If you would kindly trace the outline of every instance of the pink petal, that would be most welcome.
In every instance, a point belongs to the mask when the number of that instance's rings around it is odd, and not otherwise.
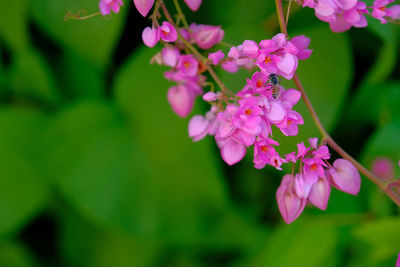
[[[167,97],[168,100],[171,106],[171,107],[176,114],[181,117],[185,117],[191,112],[193,105],[194,101],[194,97],[186,87],[182,85],[179,85],[172,87],[168,90]]]
[[[153,47],[157,44],[160,39],[159,29],[157,28],[153,28],[147,27],[143,30],[142,37],[143,41],[145,45],[149,47]]]
[[[246,149],[244,145],[232,139],[228,139],[225,143],[221,149],[221,155],[224,161],[229,165],[233,165],[242,160],[246,153]]]
[[[197,11],[199,8],[202,2],[202,0],[184,0],[184,1],[187,5],[192,11]]]
[[[205,101],[211,102],[217,100],[218,96],[216,93],[210,91],[210,92],[205,93],[202,98]]]
[[[345,159],[337,159],[333,164],[333,168],[330,168],[327,173],[333,186],[342,191],[350,194],[357,195],[360,189],[361,179],[360,175],[358,171],[354,165],[349,161]]]
[[[295,69],[297,66],[297,58],[291,54],[290,53],[286,53],[280,60],[277,64],[278,67],[280,71],[286,74],[289,74],[294,73]]]
[[[204,117],[200,115],[195,115],[197,116],[192,117],[189,123],[188,127],[189,137],[194,138],[202,135],[207,133],[207,130],[209,123]]]
[[[155,0],[133,0],[134,4],[136,8],[143,17],[146,17],[148,13],[152,7],[154,3]]]
[[[317,207],[322,210],[326,210],[331,190],[331,187],[328,181],[324,178],[319,178],[317,182],[312,186],[309,197],[310,202]]]
[[[282,121],[285,118],[286,112],[282,105],[275,101],[271,101],[270,103],[270,107],[269,112],[266,112],[265,115],[268,120],[272,123],[278,123]]]

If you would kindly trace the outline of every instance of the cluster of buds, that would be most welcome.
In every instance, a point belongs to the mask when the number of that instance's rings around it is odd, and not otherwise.
[[[386,7],[395,0],[375,0],[372,6],[368,7],[364,2],[356,0],[302,0],[298,2],[304,7],[309,7],[314,9],[317,17],[321,20],[329,23],[331,30],[335,32],[342,32],[348,30],[352,27],[362,28],[368,25],[367,21],[364,15],[370,14],[375,18],[380,20],[383,24],[387,23],[387,19],[396,20],[400,20],[400,5],[394,5],[390,7]]]
[[[280,212],[286,223],[291,223],[302,213],[307,203],[311,203],[319,209],[326,210],[332,186],[344,192],[355,195],[359,193],[361,181],[360,175],[355,167],[350,161],[341,158],[334,161],[332,165],[327,161],[330,157],[329,148],[325,145],[318,146],[318,138],[311,138],[309,141],[311,147],[306,147],[303,142],[297,145],[297,151],[286,155],[287,160],[295,164],[299,161],[299,170],[297,174],[293,175],[285,175],[276,194],[277,201]]]

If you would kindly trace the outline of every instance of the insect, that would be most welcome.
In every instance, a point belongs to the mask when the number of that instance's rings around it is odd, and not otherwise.
[[[279,95],[280,89],[279,90],[280,81],[277,75],[273,73],[269,75],[269,80],[272,86],[272,96],[276,99],[277,99]]]

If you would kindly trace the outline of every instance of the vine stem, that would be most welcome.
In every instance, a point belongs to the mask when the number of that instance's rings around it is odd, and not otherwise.
[[[207,70],[225,95],[230,95],[231,97],[235,97],[235,94],[227,88],[217,75],[214,70],[210,65],[205,57],[191,44],[177,31],[178,37],[178,39],[182,41],[187,48],[204,64]],[[178,29],[177,26],[171,16],[163,1],[159,0],[160,2],[160,6],[163,11],[165,16],[169,23],[171,23],[175,29]],[[181,14],[179,15],[183,16],[185,15]]]
[[[400,207],[400,195],[393,191],[392,186],[396,186],[397,184],[396,180],[386,181],[379,177],[375,175],[370,171],[362,165],[350,155],[342,148],[338,145],[328,133],[322,124],[309,99],[301,83],[297,73],[295,73],[293,78],[296,86],[301,93],[302,98],[311,116],[321,135],[322,140],[326,142],[329,146],[345,159],[349,160],[362,174],[375,184],[382,190]],[[285,34],[286,38],[288,35],[282,3],[282,0],[275,0],[278,19],[281,31]]]

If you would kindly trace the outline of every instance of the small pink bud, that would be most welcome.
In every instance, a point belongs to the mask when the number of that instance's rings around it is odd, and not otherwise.
[[[313,185],[310,192],[309,197],[310,202],[317,207],[322,210],[326,210],[331,190],[331,187],[327,179],[323,178],[319,178],[317,182]]]
[[[238,142],[231,138],[230,138],[224,142],[221,148],[221,155],[224,161],[230,166],[235,164],[242,160],[246,153],[246,149],[244,145]]]
[[[184,1],[187,5],[192,11],[197,11],[199,8],[202,2],[202,0],[184,0]]]
[[[145,45],[151,48],[152,47],[153,47],[159,42],[160,38],[160,33],[158,28],[153,28],[155,27],[149,28],[151,27],[147,27],[143,30],[142,37],[143,41]]]
[[[393,163],[389,159],[381,157],[382,158],[379,158],[375,159],[372,165],[372,172],[374,173],[378,176],[388,181],[394,178]]]
[[[166,42],[175,42],[177,39],[177,32],[173,26],[168,22],[166,21],[164,21],[160,27],[160,39]]]
[[[358,171],[354,165],[349,161],[345,159],[339,159],[335,160],[333,164],[333,168],[328,169],[327,173],[331,183],[333,186],[342,191],[350,194],[357,195],[360,189],[361,179],[360,175]]]
[[[106,15],[110,14],[111,10],[115,13],[118,13],[120,10],[120,6],[123,6],[123,4],[122,0],[100,0],[99,3],[99,7],[101,14],[105,16]]]
[[[165,65],[172,67],[175,67],[177,64],[178,60],[180,56],[179,48],[167,46],[162,49],[162,59]]]
[[[169,103],[170,103],[171,107],[176,114],[181,117],[185,117],[191,112],[194,102],[194,98],[192,94],[186,86],[182,85],[178,85],[172,87],[168,90],[167,97]]]
[[[298,197],[295,192],[294,185],[294,177],[291,175],[285,175],[282,180],[281,184],[278,189],[276,195],[279,210],[285,222],[289,224],[295,220],[303,211],[306,204],[306,199]]]
[[[227,60],[225,61],[226,60],[222,61],[221,66],[224,70],[228,72],[233,73],[237,72],[239,69],[238,65],[233,61],[231,60]]]
[[[202,98],[203,98],[204,101],[213,102],[211,101],[216,101],[218,99],[218,95],[215,93],[210,91],[210,92],[205,93]]]
[[[146,17],[148,13],[152,7],[154,3],[154,0],[133,0],[134,4],[136,8],[143,17]]]
[[[222,51],[223,50],[218,50],[218,51],[213,53],[209,53],[208,57],[212,62],[215,66],[216,65],[220,62],[220,60],[224,58],[225,55],[224,54]]]

